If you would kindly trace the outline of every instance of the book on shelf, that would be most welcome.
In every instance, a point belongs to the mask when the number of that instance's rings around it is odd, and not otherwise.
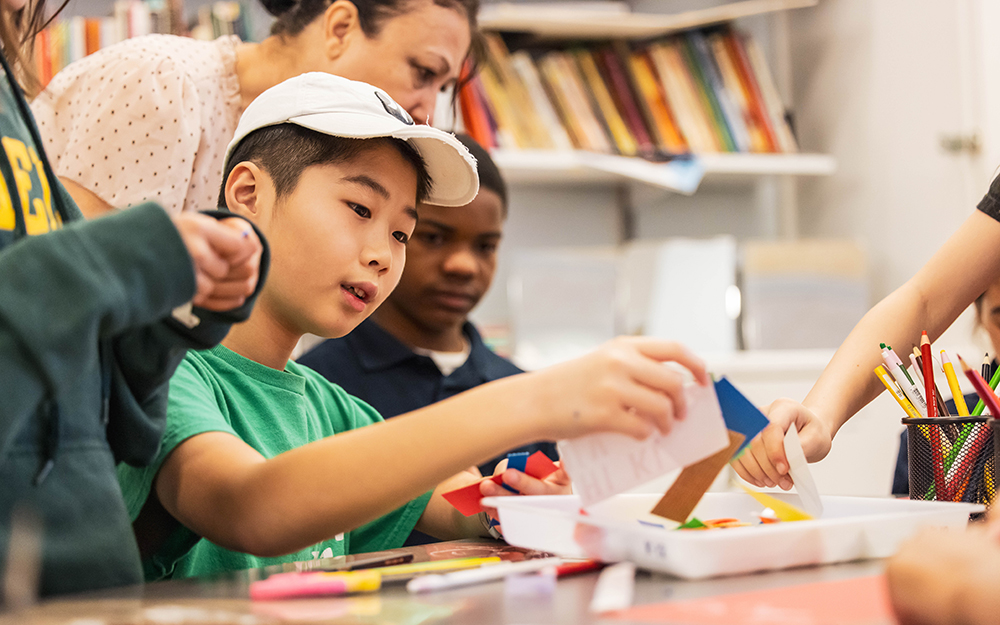
[[[200,39],[212,39],[225,35],[235,34],[247,42],[252,32],[248,11],[238,2],[230,0],[219,1],[201,7],[194,22],[189,24],[184,21],[182,0],[116,0],[112,6],[111,15],[94,17],[70,16],[57,19],[37,35],[34,56],[39,78],[43,87],[65,66],[99,50],[129,38],[153,34],[168,34],[190,36]]]
[[[790,153],[798,151],[783,104],[760,49],[748,35],[726,25],[689,31],[650,41],[634,42],[616,41],[566,47],[539,47],[510,50],[500,33],[486,33],[486,56],[480,74],[466,81],[459,94],[460,114],[465,131],[488,147],[516,150],[576,149],[628,156],[660,156],[667,154],[732,152],[753,153]]]

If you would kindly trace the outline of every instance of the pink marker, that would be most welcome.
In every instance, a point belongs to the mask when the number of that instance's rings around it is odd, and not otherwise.
[[[356,592],[375,591],[381,587],[381,573],[374,571],[359,570],[347,572],[314,572],[279,574],[250,584],[250,599],[255,600],[271,600],[304,597],[339,595]]]

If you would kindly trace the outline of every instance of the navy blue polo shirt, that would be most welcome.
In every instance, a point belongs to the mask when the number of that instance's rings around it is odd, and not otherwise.
[[[487,382],[523,372],[514,364],[492,352],[483,342],[476,328],[469,321],[464,324],[463,331],[470,344],[470,353],[466,362],[449,375],[444,376],[430,357],[417,354],[369,318],[343,338],[324,341],[297,361],[315,370],[327,379],[370,404],[386,419],[418,409],[453,396]],[[542,451],[553,460],[557,459],[555,445],[551,442],[541,442],[510,451]],[[491,475],[497,463],[504,458],[506,453],[479,466],[484,475]]]

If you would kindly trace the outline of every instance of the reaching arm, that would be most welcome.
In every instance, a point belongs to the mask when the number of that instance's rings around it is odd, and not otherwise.
[[[801,404],[790,400],[779,400],[768,406],[767,415],[772,422],[733,465],[741,477],[757,485],[792,487],[781,440],[792,422],[800,432],[806,457],[811,461],[819,461],[829,452],[832,439],[847,420],[878,395],[884,389],[872,372],[881,362],[879,343],[907,346],[918,340],[924,329],[933,341],[1000,276],[1000,222],[977,210],[969,218],[916,275],[870,310],[852,331]]]
[[[675,418],[683,418],[682,377],[660,362],[673,359],[690,369],[702,385],[708,382],[703,364],[677,344],[651,339],[628,338],[614,341],[589,356],[543,371],[502,379],[392,420],[329,437],[266,459],[230,433],[197,434],[179,444],[166,458],[155,481],[155,491],[165,509],[189,529],[221,546],[262,556],[290,553],[361,525],[395,509],[477,462],[533,441],[571,438],[598,431],[614,431],[641,438],[656,428],[666,432]],[[316,489],[317,481],[337,479],[337,489]]]

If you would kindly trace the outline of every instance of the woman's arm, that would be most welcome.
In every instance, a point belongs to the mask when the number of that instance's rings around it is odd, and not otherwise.
[[[786,431],[793,422],[799,431],[807,458],[817,462],[828,454],[833,438],[847,420],[878,395],[884,389],[872,372],[881,362],[879,343],[906,346],[918,341],[921,331],[926,330],[933,341],[941,335],[962,312],[1000,276],[1000,222],[976,210],[914,277],[871,309],[851,332],[802,403],[784,399],[772,403],[766,411],[771,423],[733,465],[740,476],[755,485],[791,487],[782,441]]]
[[[161,47],[123,42],[123,46],[114,50],[106,49],[79,61],[59,74],[31,104],[54,171],[64,181],[76,183],[67,187],[88,219],[104,211],[106,206],[125,208],[150,200],[158,202],[171,216],[182,212],[190,187],[196,183],[193,172],[203,136],[201,120],[202,103],[196,85],[189,75],[194,69],[183,66]],[[214,197],[210,204],[188,207],[195,210],[208,210],[216,207]],[[183,39],[176,37],[170,45],[188,46]]]
[[[61,182],[80,210],[87,219],[94,219],[115,210],[113,206],[106,202],[93,192],[83,187],[71,179],[64,177],[60,177]]]
[[[677,344],[652,339],[628,338],[613,341],[589,356],[542,371],[501,379],[403,416],[320,440],[267,459],[231,434],[215,432],[195,435],[181,443],[167,456],[155,481],[155,491],[165,509],[189,529],[224,547],[262,556],[290,553],[383,516],[471,465],[532,441],[571,438],[596,431],[615,431],[642,439],[655,428],[665,431],[684,412],[681,374],[660,364],[671,359],[689,368],[701,383],[709,383],[702,363]]]

